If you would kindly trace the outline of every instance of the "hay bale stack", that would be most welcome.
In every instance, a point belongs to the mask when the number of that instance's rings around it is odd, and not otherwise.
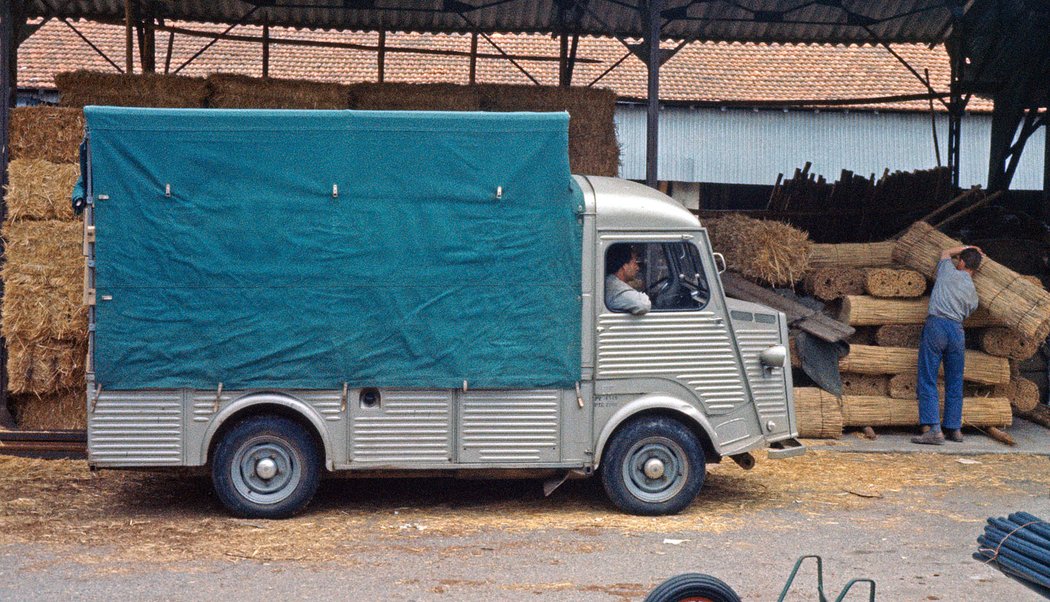
[[[77,163],[79,159],[79,147],[84,135],[84,122],[83,113],[80,109],[47,107],[23,107],[11,109],[10,120],[10,160],[43,160],[55,163]]]
[[[914,399],[904,400],[881,396],[855,396],[847,395],[842,398],[843,425],[849,427],[880,426],[908,426],[917,425],[919,421],[918,402]],[[1012,413],[1009,400],[1003,397],[965,397],[963,403],[963,424],[968,426],[985,427],[1006,427],[1012,423]]]
[[[913,373],[895,375],[889,379],[889,396],[896,399],[917,399],[917,374]],[[963,389],[964,396],[971,397],[1008,397],[1004,388],[1009,385],[983,385],[964,382]],[[943,398],[944,392],[944,385],[943,380],[939,379],[937,385],[939,397]]]
[[[839,364],[840,372],[882,375],[905,374],[915,372],[918,360],[918,349],[853,345],[848,355],[840,359]],[[988,355],[978,351],[966,351],[963,380],[984,384],[1004,384],[1009,382],[1011,374],[1007,359]]]
[[[1017,273],[986,257],[973,279],[981,304],[990,315],[1024,336],[1036,340],[1044,340],[1050,332],[1050,292],[1023,278]],[[897,241],[894,251],[894,259],[933,278],[942,249],[958,246],[959,242],[950,238],[923,222],[917,222]]]
[[[833,395],[821,389],[813,387],[801,387],[793,389],[796,419],[800,437],[809,438],[840,438],[842,434],[843,424],[839,400]]]
[[[928,296],[914,299],[882,299],[864,295],[854,296],[845,296],[837,302],[836,311],[837,319],[851,326],[880,326],[894,324],[911,324],[920,325],[924,323],[928,312]],[[980,307],[963,322],[966,328],[977,327],[1002,326],[1002,322],[992,316],[987,309]]]
[[[452,84],[371,83],[361,83],[348,86],[349,106],[354,109],[365,110],[402,110],[461,111],[481,111],[481,102],[478,87]]]
[[[831,267],[843,268],[850,267],[860,268],[894,266],[892,255],[895,244],[892,240],[887,242],[867,243],[822,244],[813,244],[809,264],[812,269]]]
[[[780,222],[759,220],[736,214],[731,214],[725,217],[706,222],[714,251],[724,254],[729,268],[747,277],[774,286],[781,286],[793,284],[803,277],[807,271],[810,243],[808,236],[805,232]]]
[[[345,85],[318,82],[303,80],[265,79],[233,74],[214,73],[207,77],[208,94],[208,106],[215,108],[290,109],[320,109],[339,110],[349,108],[348,93],[349,88]]]
[[[538,112],[565,111],[570,114],[569,135],[570,165],[573,173],[613,177],[619,174],[620,150],[617,138],[614,117],[618,96],[611,90],[602,88],[487,84],[477,86],[481,111],[534,111]]]
[[[20,338],[8,339],[8,388],[13,393],[29,393],[40,396],[46,396],[58,391],[84,387],[87,350],[86,340],[65,340],[47,339],[29,342]]]
[[[843,387],[843,394],[852,395],[879,395],[884,396],[889,394],[889,377],[884,375],[876,375],[849,373],[843,373],[841,376]]]
[[[6,188],[7,219],[11,221],[32,220],[72,220],[75,216],[71,208],[70,194],[79,176],[79,167],[77,163],[57,164],[44,160],[33,160],[22,159],[9,162],[9,182]]]
[[[920,342],[923,326],[910,324],[904,325],[891,324],[878,327],[875,331],[875,342],[880,346],[895,347],[918,348]]]
[[[1031,358],[1038,351],[1041,341],[1029,339],[1008,328],[1002,327],[985,328],[979,335],[979,341],[981,349],[988,354],[1018,360],[1025,360]]]
[[[810,294],[824,301],[830,301],[846,295],[862,295],[865,290],[865,270],[857,268],[821,268],[809,271],[804,280],[804,289]]]
[[[906,298],[923,296],[927,287],[926,278],[918,272],[913,270],[889,268],[870,268],[865,271],[864,290],[873,297],[890,298]]]
[[[65,107],[81,108],[87,105],[99,105],[143,107],[191,108],[205,107],[208,96],[207,82],[204,78],[154,74],[124,74],[80,70],[72,72],[63,72],[55,75],[55,84],[60,93],[60,104]]]
[[[20,427],[25,430],[86,430],[86,388],[76,388],[58,391],[39,396],[34,394],[15,394],[9,399],[12,410]]]

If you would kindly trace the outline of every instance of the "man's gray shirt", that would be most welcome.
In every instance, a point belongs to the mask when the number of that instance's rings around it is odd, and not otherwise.
[[[625,311],[638,315],[647,313],[651,308],[651,302],[648,296],[644,293],[637,291],[614,275],[610,273],[605,280],[605,299],[607,307],[612,310]]]
[[[943,259],[938,263],[935,281],[930,297],[928,309],[928,314],[952,320],[960,323],[977,308],[979,302],[977,293],[970,274],[963,270],[957,269],[950,259]]]

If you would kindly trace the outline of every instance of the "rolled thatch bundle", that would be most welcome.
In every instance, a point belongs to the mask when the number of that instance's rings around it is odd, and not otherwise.
[[[87,337],[86,309],[83,305],[83,288],[82,223],[46,220],[10,223],[4,224],[3,235],[6,246],[6,260],[0,272],[5,287],[0,324],[0,332],[10,340],[19,340],[28,344],[49,339],[62,340],[79,340]]]
[[[208,99],[208,106],[215,108],[297,109],[324,109],[339,110],[349,108],[348,85],[318,82],[304,80],[266,79],[226,73],[213,73],[207,77]]]
[[[1025,360],[1030,358],[1038,351],[1041,341],[1029,339],[1008,328],[1002,327],[985,328],[979,335],[980,348],[988,354],[1018,360]]]
[[[852,427],[877,426],[909,426],[919,424],[918,402],[914,399],[904,400],[881,396],[843,396],[842,401],[843,426]],[[1012,423],[1012,413],[1009,400],[1002,397],[966,397],[963,401],[963,424],[968,426],[985,427],[1006,427]]]
[[[569,133],[570,166],[573,173],[613,177],[618,175],[620,155],[614,118],[618,96],[613,90],[599,88],[519,85],[484,84],[477,87],[481,111],[532,111],[537,112],[566,111],[570,114]]]
[[[25,430],[84,430],[86,426],[86,387],[79,387],[55,392],[44,395],[26,394],[17,394],[10,397],[9,402],[20,429]]]
[[[865,270],[864,289],[870,296],[885,298],[908,298],[921,296],[925,293],[927,285],[925,277],[917,271],[904,269],[888,268],[870,268]]]
[[[865,271],[859,268],[820,268],[808,272],[803,280],[804,288],[808,293],[822,300],[829,301],[848,295],[859,295],[864,293]]]
[[[913,371],[910,373],[894,375],[889,380],[889,396],[896,399],[917,399],[917,374]],[[986,385],[964,382],[963,390],[964,396],[973,397],[1008,397],[1004,390],[1000,388],[1008,385]],[[937,384],[938,394],[942,399],[944,394],[944,385],[943,380],[939,379]]]
[[[72,220],[76,217],[71,208],[70,194],[79,176],[79,167],[78,163],[57,164],[44,160],[31,160],[22,159],[9,162],[9,182],[6,188],[7,219],[12,222],[23,220]]]
[[[27,342],[17,338],[8,338],[8,388],[13,393],[49,394],[57,391],[85,386],[86,338],[81,340],[47,340]]]
[[[852,345],[849,354],[839,360],[839,371],[863,374],[889,375],[913,373],[916,369],[918,360],[918,350],[905,348]],[[965,354],[964,380],[984,384],[1004,384],[1010,381],[1010,366],[1006,359],[988,355],[981,352],[968,350]]]
[[[796,419],[800,437],[809,438],[840,438],[842,434],[843,424],[839,400],[833,395],[821,389],[813,387],[800,387],[793,390]]]
[[[477,86],[472,86],[442,83],[428,84],[396,83],[358,83],[347,87],[350,108],[362,110],[405,110],[462,111],[477,111],[481,109],[480,95]]]
[[[84,135],[84,121],[83,112],[79,109],[38,106],[14,108],[10,112],[9,149],[11,160],[45,160],[54,163],[76,163],[79,159],[79,147]]]
[[[875,341],[879,346],[895,347],[918,348],[920,342],[923,325],[908,324],[902,325],[892,324],[878,327],[875,332]]]
[[[914,299],[885,299],[868,296],[851,296],[844,297],[838,301],[835,308],[837,319],[851,326],[879,326],[893,324],[923,324],[927,316],[928,308],[928,296]],[[963,322],[966,328],[975,327],[1002,326],[1001,322],[991,316],[985,308],[980,307]]]
[[[145,107],[190,108],[204,107],[209,94],[205,78],[155,74],[124,74],[79,70],[55,74],[55,84],[60,93],[60,104],[65,107],[81,108],[88,105],[99,105]]]
[[[841,378],[843,386],[843,394],[852,395],[889,395],[889,377],[885,375],[878,375],[847,373],[842,373]]]
[[[860,326],[855,328],[855,332],[846,340],[851,345],[857,344],[862,345],[872,345],[876,344],[876,339],[877,327],[871,326]]]
[[[892,254],[895,243],[891,241],[874,243],[815,244],[812,247],[809,263],[811,269],[816,269],[828,267],[837,267],[841,268],[850,267],[860,268],[892,266],[894,262],[892,258]]]
[[[1036,408],[1040,403],[1041,398],[1038,385],[1034,382],[1018,375],[1015,375],[1008,384],[996,386],[994,393],[995,395],[1005,397],[1009,399],[1012,406],[1019,412],[1028,412]]]
[[[753,219],[739,214],[730,214],[725,217],[706,222],[714,251],[722,253],[725,257],[729,268],[745,276],[773,286],[790,285],[802,278],[807,270],[809,250],[812,245],[806,233],[791,226],[780,222]]]
[[[1036,340],[1044,340],[1050,332],[1050,293],[1011,270],[985,256],[978,271],[972,276],[981,304],[991,316],[1017,331],[1024,336]],[[897,241],[894,251],[894,259],[933,278],[943,248],[958,247],[959,243],[923,222],[917,222]]]

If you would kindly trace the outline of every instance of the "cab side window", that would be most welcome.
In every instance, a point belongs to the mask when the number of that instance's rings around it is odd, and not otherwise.
[[[609,310],[639,314],[649,311],[661,312],[698,310],[706,306],[710,298],[710,289],[704,274],[699,251],[692,243],[684,241],[657,243],[618,243],[610,246],[606,258],[606,305]],[[625,269],[613,270],[614,265],[620,267],[628,252],[637,266],[629,264]],[[645,311],[637,311],[637,305],[650,305]],[[628,300],[633,300],[634,304],[630,308]]]

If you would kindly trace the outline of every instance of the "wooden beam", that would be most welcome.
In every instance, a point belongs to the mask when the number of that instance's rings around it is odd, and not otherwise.
[[[132,74],[134,66],[133,53],[133,29],[132,6],[132,0],[125,0],[125,73]]]

